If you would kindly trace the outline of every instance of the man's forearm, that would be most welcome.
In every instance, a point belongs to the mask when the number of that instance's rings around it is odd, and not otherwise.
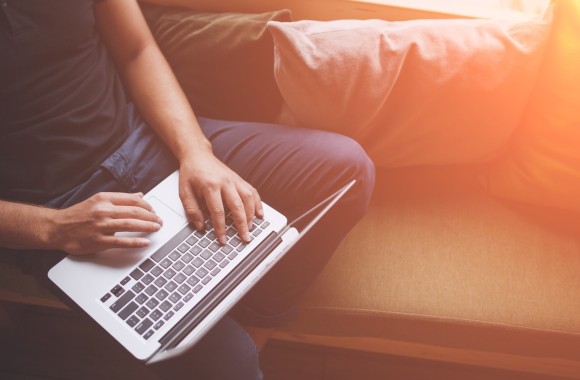
[[[38,206],[5,201],[0,200],[0,247],[20,249],[40,249],[49,248],[49,225],[54,216],[55,210]]]

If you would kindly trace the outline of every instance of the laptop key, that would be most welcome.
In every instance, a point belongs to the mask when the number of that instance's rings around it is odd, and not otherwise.
[[[150,296],[151,296],[156,293],[158,289],[155,285],[151,284],[150,286],[145,289],[145,293],[146,293]]]
[[[154,281],[154,284],[158,286],[159,287],[163,287],[168,281],[165,277],[161,276]]]
[[[170,279],[174,277],[176,273],[173,269],[170,268],[164,272],[163,275],[163,276],[169,280]]]
[[[155,321],[159,320],[159,318],[161,318],[163,314],[162,312],[158,310],[154,310],[150,315],[150,318],[154,320]]]
[[[196,245],[189,250],[189,254],[190,253],[195,256],[199,254],[202,250],[202,248],[201,247]]]
[[[138,324],[135,330],[141,335],[147,331],[153,324],[153,322],[149,319],[148,318],[144,320],[139,324]]]
[[[109,299],[111,298],[111,294],[110,293],[106,293],[100,300],[104,303],[105,302]]]
[[[192,274],[195,270],[193,266],[189,265],[185,267],[182,272],[188,276]]]
[[[167,312],[172,306],[171,302],[165,301],[158,307],[165,312]]]
[[[144,276],[141,281],[146,285],[149,285],[154,279],[154,277],[150,274],[148,274]]]
[[[173,292],[169,298],[173,303],[177,303],[182,297],[178,292]]]
[[[165,314],[163,318],[166,322],[168,320],[173,316],[174,316],[175,313],[173,311],[169,311],[169,312]]]
[[[145,307],[141,307],[141,308],[137,310],[136,315],[142,318],[146,317],[150,310]]]
[[[179,273],[174,277],[174,281],[179,284],[183,283],[186,280],[187,276],[183,273]]]
[[[163,289],[160,289],[155,296],[157,299],[161,301],[165,299],[169,294],[168,292]]]
[[[154,330],[150,330],[142,337],[146,340],[150,338],[154,333]]]
[[[205,277],[209,272],[209,271],[202,267],[203,268],[198,269],[195,273],[200,279]]]
[[[182,284],[178,289],[179,292],[183,295],[185,295],[191,288],[186,284]]]
[[[142,272],[139,268],[135,268],[130,274],[130,275],[133,279],[138,280],[144,275],[143,270]]]
[[[125,285],[132,279],[128,276],[126,277],[122,280],[120,284],[123,285]]]
[[[159,267],[161,266],[157,266],[151,270],[150,273],[157,277],[162,273],[163,273],[163,268]]]
[[[203,287],[203,286],[199,284],[195,286],[192,291],[195,293],[197,293],[204,288]]]
[[[173,308],[174,311],[179,311],[184,305],[184,303],[183,302],[179,302],[175,304]]]
[[[110,307],[111,310],[116,313],[119,311],[132,300],[135,296],[135,294],[130,290],[126,292],[116,301]]]
[[[144,294],[139,294],[135,299],[135,301],[141,305],[146,302],[149,298]]]
[[[188,252],[189,253],[184,254],[181,259],[183,262],[187,264],[188,263],[193,259],[193,255],[192,254]]]
[[[199,284],[199,279],[195,276],[191,276],[186,282],[192,286],[195,286],[198,282]]]
[[[206,248],[209,244],[210,246],[211,241],[209,239],[205,238],[203,238],[199,243],[199,245],[204,248]]]
[[[175,250],[171,252],[172,253],[168,256],[174,261],[177,260],[181,257],[181,253],[180,253],[182,249],[185,249],[185,253],[189,247],[188,245],[184,243],[178,248],[179,250],[179,252]],[[184,253],[183,251],[182,253]]]
[[[131,288],[135,293],[140,293],[145,287],[144,283],[138,282]]]
[[[178,246],[177,250],[182,253],[186,253],[189,248],[189,245],[185,242]],[[175,251],[171,253],[170,256],[173,260],[175,260],[180,257],[180,254],[178,252],[176,256],[175,254],[177,253]]]
[[[174,264],[173,264],[172,268],[177,271],[181,271],[181,270],[185,265],[182,261],[178,261]]]
[[[139,306],[138,304],[134,302],[130,302],[125,308],[121,310],[118,314],[119,317],[124,320],[128,318],[138,307]]]
[[[148,259],[147,258],[144,262],[139,265],[139,267],[142,271],[147,272],[152,268],[156,265],[155,264],[152,260]]]
[[[187,243],[191,246],[192,246],[200,239],[195,236],[196,235],[190,235],[186,240]]]
[[[192,262],[193,265],[197,268],[201,267],[202,264],[203,266],[204,261],[198,257],[196,257]]]
[[[111,288],[111,293],[117,297],[124,293],[125,289],[120,285],[116,285],[112,290]]]
[[[162,321],[158,321],[154,326],[154,329],[158,330],[160,328],[164,325],[164,321],[160,320]]]
[[[209,270],[211,270],[217,266],[217,263],[213,260],[208,260],[204,265],[205,268]]]
[[[168,258],[164,258],[160,263],[161,266],[165,269],[167,269],[171,264],[172,266],[172,261]]]
[[[165,288],[168,292],[171,292],[177,288],[177,286],[174,281],[169,281]]]
[[[130,318],[126,320],[126,323],[131,327],[133,327],[137,325],[137,324],[140,320],[139,318],[135,316],[131,316]]]
[[[159,305],[159,301],[157,299],[153,298],[151,298],[145,305],[151,309],[155,309],[154,308]]]

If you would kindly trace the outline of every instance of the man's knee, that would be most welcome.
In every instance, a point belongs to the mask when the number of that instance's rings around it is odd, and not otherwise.
[[[334,182],[334,186],[347,183],[353,179],[356,179],[356,184],[350,191],[346,198],[356,205],[357,212],[358,216],[362,216],[368,207],[375,183],[375,167],[372,161],[358,142],[346,136],[329,133],[324,137],[325,144],[318,144],[319,151],[317,153],[325,167],[327,180]]]

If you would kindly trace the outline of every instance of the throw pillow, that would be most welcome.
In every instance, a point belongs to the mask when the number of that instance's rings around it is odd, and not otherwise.
[[[528,106],[510,152],[494,166],[488,180],[489,189],[493,194],[515,200],[550,206],[580,212],[580,65],[580,2],[573,0],[557,0],[554,12],[554,25],[546,55],[540,74],[539,82],[533,92],[533,96]]]
[[[518,21],[456,20],[419,20],[396,22],[377,20],[302,21],[289,23],[269,22],[269,29],[275,40],[275,76],[285,102],[280,122],[335,131],[352,137],[359,141],[379,167],[395,167],[411,165],[465,163],[489,160],[503,150],[518,123],[536,78],[550,24],[542,20]]]
[[[260,14],[230,13],[210,13],[146,5],[142,5],[143,11],[157,41],[178,79],[197,115],[221,119],[253,121],[274,121],[280,111],[282,100],[274,78],[273,69],[273,42],[266,25],[269,20],[290,21],[290,11],[283,10]]]

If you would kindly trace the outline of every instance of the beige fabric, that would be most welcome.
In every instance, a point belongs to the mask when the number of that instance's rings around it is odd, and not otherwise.
[[[359,335],[375,337],[413,336],[413,331],[395,331],[390,327],[393,323],[401,329],[425,328],[432,336],[428,338],[435,344],[444,344],[449,326],[487,326],[499,331],[514,329],[536,329],[560,336],[556,332],[580,334],[580,247],[578,218],[546,209],[532,209],[490,198],[481,187],[473,169],[419,168],[393,171],[381,176],[376,195],[368,214],[343,244],[305,300],[303,313],[289,330],[325,335]],[[488,330],[484,329],[473,345],[483,345]],[[467,331],[454,329],[458,339]],[[443,329],[441,337],[432,335],[437,329]],[[431,327],[427,328],[423,322],[428,321]]]

